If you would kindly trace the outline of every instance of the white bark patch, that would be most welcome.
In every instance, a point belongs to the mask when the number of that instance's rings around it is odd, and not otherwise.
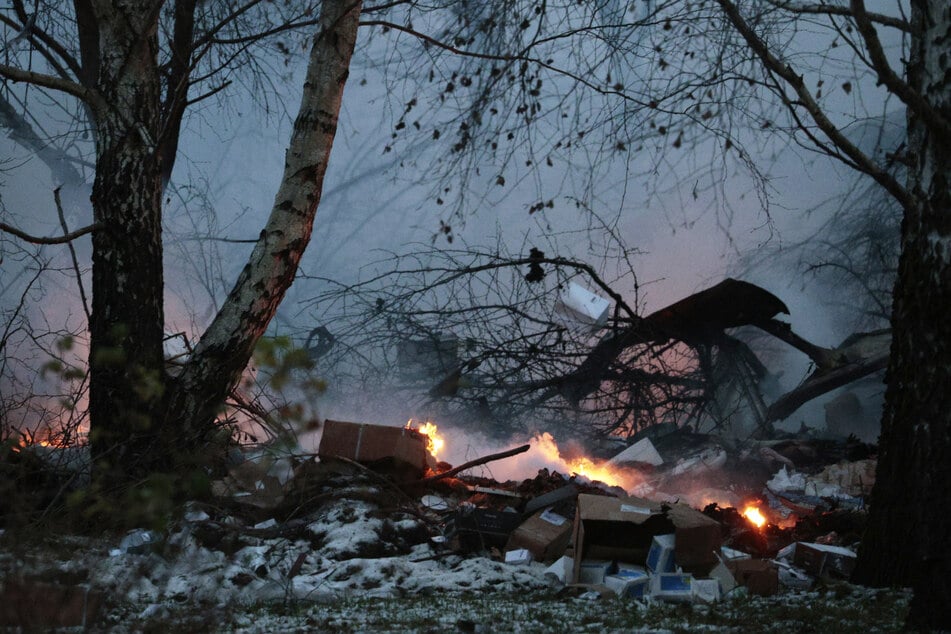
[[[350,0],[326,0],[322,6],[319,30],[312,47],[299,111],[285,158],[284,174],[266,225],[231,293],[196,347],[195,354],[185,373],[198,382],[218,382],[222,398],[227,393],[248,361],[254,346],[275,313],[294,277],[301,257],[309,241],[334,138],[341,101],[356,38],[361,3]],[[203,363],[205,354],[215,355],[220,363]]]

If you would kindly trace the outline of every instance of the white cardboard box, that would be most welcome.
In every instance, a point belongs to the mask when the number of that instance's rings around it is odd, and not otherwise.
[[[610,301],[591,292],[575,282],[569,282],[566,289],[561,293],[554,309],[566,318],[566,326],[585,326],[594,329],[604,326],[607,321],[610,309]]]
[[[532,559],[532,553],[527,549],[523,548],[519,548],[505,552],[505,562],[509,564],[519,565],[531,563]]]
[[[663,573],[651,575],[651,586],[650,593],[653,598],[662,600],[673,601],[692,602],[694,597],[693,588],[694,579],[692,575],[688,573]]]

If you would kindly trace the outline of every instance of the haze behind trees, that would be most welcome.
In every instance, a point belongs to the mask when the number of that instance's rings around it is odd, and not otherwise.
[[[492,199],[489,190],[532,178],[532,168],[550,162],[567,164],[572,198],[584,210],[597,211],[602,181],[613,161],[648,154],[652,171],[675,172],[693,186],[677,191],[681,200],[704,200],[702,208],[727,226],[732,220],[722,183],[739,168],[765,175],[750,148],[776,133],[790,144],[830,154],[873,179],[903,206],[905,221],[893,324],[895,338],[883,430],[883,448],[868,544],[860,557],[860,577],[878,583],[911,583],[916,587],[913,621],[948,624],[944,587],[948,520],[936,512],[949,491],[929,475],[946,451],[948,404],[932,396],[948,372],[948,325],[937,307],[948,305],[947,190],[948,85],[941,35],[951,19],[948,8],[936,0],[911,3],[908,18],[870,13],[861,1],[825,6],[754,3],[741,8],[724,0],[714,3],[646,3],[629,17],[626,4],[571,8],[513,3],[491,7],[461,3],[428,9],[404,3],[366,8],[362,23],[399,35],[420,35],[427,48],[402,59],[423,72],[417,81],[437,87],[422,103],[412,88],[380,104],[397,118],[389,152],[399,152],[401,131],[416,128],[411,113],[439,107],[436,122],[420,132],[450,147],[420,169],[430,187],[430,201],[446,209],[436,233],[449,239],[470,209]],[[7,12],[5,43],[27,40],[30,46],[0,72],[9,81],[66,93],[82,102],[45,101],[55,110],[67,103],[58,133],[95,135],[97,150],[77,144],[88,165],[95,162],[90,386],[93,453],[105,489],[190,459],[176,449],[184,438],[203,439],[224,397],[234,387],[294,276],[320,196],[343,79],[351,69],[347,42],[354,38],[356,6],[323,2],[321,34],[314,40],[300,116],[296,117],[284,176],[271,215],[247,266],[177,374],[166,375],[163,356],[163,250],[158,234],[185,111],[228,90],[232,77],[214,72],[232,60],[255,64],[244,45],[257,38],[205,29],[221,18],[225,26],[315,26],[311,10],[298,14],[232,12],[225,4],[181,2],[162,13],[160,3],[134,8],[120,18],[113,6],[76,2],[76,23],[52,11],[33,16],[17,2]],[[883,115],[890,98],[909,108],[907,145],[891,154],[866,155],[845,132],[857,118]],[[827,42],[816,57],[798,56],[797,43],[812,43],[823,28]],[[540,197],[528,207],[540,211],[564,191],[549,193],[535,183]],[[911,166],[904,184],[887,166],[894,159]],[[249,86],[265,86],[273,69],[258,67]],[[922,539],[905,540],[909,520],[898,509],[908,509]],[[755,179],[751,192],[766,202],[769,187]],[[533,151],[532,165],[519,164],[517,147]],[[876,78],[878,99],[863,91],[866,78]],[[170,42],[159,67],[152,55],[161,42]],[[430,71],[419,61],[443,52]],[[878,30],[897,32],[896,40],[879,39]],[[905,50],[885,48],[900,39]],[[396,48],[387,61],[402,60]],[[49,61],[37,75],[33,65]]]

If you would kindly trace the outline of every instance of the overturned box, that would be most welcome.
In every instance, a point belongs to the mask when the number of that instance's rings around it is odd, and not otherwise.
[[[704,574],[717,563],[716,552],[722,540],[721,526],[718,522],[683,504],[668,505],[632,497],[611,497],[581,494],[578,499],[573,535],[575,554],[575,568],[573,579],[576,583],[580,577],[580,564],[583,559],[603,559],[644,565],[655,535],[674,534],[674,562],[686,571]]]
[[[569,519],[550,510],[546,509],[535,513],[513,531],[506,545],[506,550],[510,550],[522,548],[529,550],[536,561],[548,561],[557,559],[563,555],[570,539],[572,528],[572,523]]]
[[[812,575],[821,576],[825,575],[848,579],[851,575],[856,563],[856,553],[847,548],[832,545],[802,542],[796,542],[793,559],[793,563]]]
[[[746,587],[751,594],[762,596],[772,596],[778,592],[779,585],[777,568],[772,562],[761,559],[736,559],[725,562],[727,567],[735,579],[737,584]]]
[[[642,599],[649,593],[650,577],[646,570],[630,567],[620,569],[615,573],[606,575],[603,583],[613,590],[619,597],[627,599]]]
[[[426,447],[426,437],[415,430],[409,428],[326,420],[317,453],[321,460],[342,457],[365,464],[382,464],[391,463],[393,467],[400,469],[409,469],[420,474],[426,471],[428,454]]]

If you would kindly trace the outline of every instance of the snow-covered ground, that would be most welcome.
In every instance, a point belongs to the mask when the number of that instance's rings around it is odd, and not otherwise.
[[[348,487],[335,482],[331,496],[318,493],[301,505],[301,512],[282,521],[260,520],[263,509],[248,513],[194,504],[164,532],[103,535],[99,537],[57,536],[31,540],[10,532],[0,537],[0,577],[88,587],[102,596],[102,608],[89,629],[109,631],[232,631],[255,632],[312,631],[683,631],[699,628],[714,631],[798,631],[800,626],[817,631],[891,631],[899,627],[908,601],[903,593],[873,591],[840,582],[819,584],[808,592],[787,589],[773,598],[750,597],[740,589],[716,604],[653,605],[569,589],[546,573],[544,564],[510,565],[492,558],[490,553],[455,554],[440,543],[437,514],[378,485],[357,481]]]

